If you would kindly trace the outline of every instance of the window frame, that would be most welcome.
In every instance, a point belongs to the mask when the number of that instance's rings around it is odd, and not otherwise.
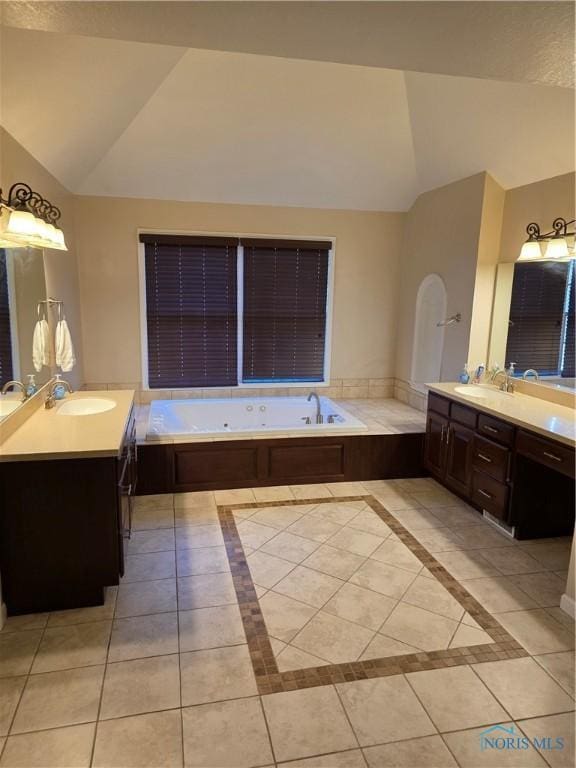
[[[138,245],[140,349],[141,359],[141,387],[143,391],[152,392],[172,391],[177,392],[230,389],[234,391],[239,389],[248,390],[305,388],[308,384],[315,388],[330,387],[333,322],[334,287],[336,247],[336,237],[320,235],[291,235],[252,233],[192,231],[181,231],[147,228],[137,228]],[[326,321],[324,355],[323,380],[313,382],[280,380],[273,382],[245,382],[242,377],[243,369],[243,339],[244,317],[243,311],[244,275],[244,246],[240,243],[237,248],[237,363],[238,383],[229,387],[185,387],[166,390],[149,387],[146,282],[145,257],[145,244],[138,241],[140,234],[149,234],[179,236],[218,237],[227,237],[248,238],[268,240],[272,239],[300,241],[304,239],[329,241],[331,245],[328,255],[328,266],[326,308]]]

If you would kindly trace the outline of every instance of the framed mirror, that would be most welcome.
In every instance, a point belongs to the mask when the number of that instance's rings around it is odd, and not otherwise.
[[[538,383],[575,391],[575,279],[576,261],[572,259],[563,261],[543,260],[500,264],[498,268],[493,313],[489,365],[507,366],[514,361],[516,376],[536,380],[536,374],[526,371],[537,371]]]
[[[39,303],[46,300],[46,289],[43,254],[42,250],[33,248],[18,248],[14,249],[0,248],[0,389],[9,381],[16,380],[28,385],[28,375],[33,375],[38,389],[52,377],[51,354],[38,369],[38,359],[34,364],[33,355],[33,338],[35,325],[42,313],[49,319],[45,305]],[[0,419],[4,418],[21,405],[23,398],[23,394],[19,387],[0,396]]]

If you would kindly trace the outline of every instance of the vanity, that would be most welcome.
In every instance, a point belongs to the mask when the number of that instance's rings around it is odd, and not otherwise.
[[[522,394],[501,393],[495,387],[470,385],[439,384],[430,386],[424,454],[424,465],[435,479],[481,512],[485,512],[520,539],[572,535],[574,528],[574,499],[575,454],[574,413],[572,409]]]
[[[124,569],[124,543],[130,534],[132,497],[136,484],[136,432],[132,390],[99,392],[79,392],[67,397],[50,409],[45,409],[43,391],[34,397],[40,400],[35,410],[17,430],[3,441],[0,450],[0,568],[3,598],[10,615],[103,604],[106,587],[118,584]]]

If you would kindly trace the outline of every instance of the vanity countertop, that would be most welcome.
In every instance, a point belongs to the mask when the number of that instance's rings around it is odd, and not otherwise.
[[[576,443],[575,411],[571,408],[559,405],[534,397],[519,393],[505,393],[490,385],[464,385],[476,393],[486,389],[487,397],[477,397],[457,392],[455,388],[462,389],[463,385],[455,383],[438,383],[426,385],[430,391],[467,405],[479,411],[501,418],[518,426],[573,447]]]
[[[118,456],[120,450],[134,400],[134,390],[115,390],[113,391],[82,391],[68,395],[51,409],[40,407],[11,435],[0,446],[0,462],[26,461],[60,459],[106,457]],[[114,401],[115,405],[112,409],[104,412],[81,416],[61,415],[58,410],[64,404],[75,400],[101,398]]]

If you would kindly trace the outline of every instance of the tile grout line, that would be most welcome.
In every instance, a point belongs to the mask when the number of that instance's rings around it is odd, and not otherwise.
[[[177,643],[177,659],[178,663],[179,695],[180,734],[181,752],[181,766],[185,766],[185,744],[184,729],[183,706],[182,681],[182,665],[181,663],[182,657],[180,637],[180,605],[179,586],[178,563],[178,559],[176,555],[176,528],[174,528],[175,558],[175,580],[176,602],[176,621]],[[173,513],[174,527],[176,520],[176,509],[174,505]]]

